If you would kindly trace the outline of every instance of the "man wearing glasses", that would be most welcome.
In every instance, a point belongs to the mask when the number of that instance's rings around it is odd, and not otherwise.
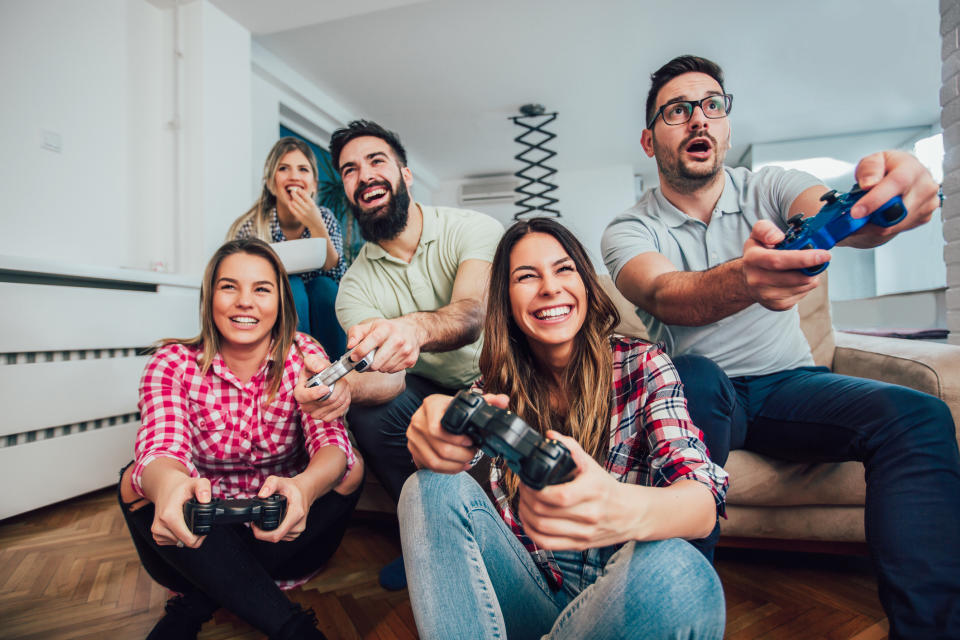
[[[794,461],[862,460],[867,471],[866,534],[879,579],[880,600],[890,620],[890,638],[960,637],[960,465],[954,424],[948,407],[938,399],[903,387],[833,374],[815,365],[800,326],[795,304],[818,284],[818,278],[798,271],[830,260],[825,250],[780,251],[772,248],[783,239],[788,217],[818,213],[826,187],[810,174],[770,167],[755,172],[722,164],[730,144],[731,95],[725,93],[720,66],[703,58],[682,55],[652,74],[641,145],[657,161],[660,184],[608,225],[602,240],[603,258],[619,290],[635,305],[653,340],[664,342],[684,383],[692,420],[702,429],[713,460],[724,465],[729,450],[743,448]],[[938,188],[927,170],[910,154],[891,150],[862,158],[855,172],[859,185],[870,190],[850,212],[855,218],[867,215],[895,195],[901,195],[909,213],[902,222],[888,229],[868,224],[843,243],[862,248],[880,245],[898,233],[926,222],[939,205]],[[719,531],[696,545],[710,557]]]

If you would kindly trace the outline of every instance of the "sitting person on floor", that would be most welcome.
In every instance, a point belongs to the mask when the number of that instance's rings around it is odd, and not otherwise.
[[[256,236],[268,244],[304,238],[326,238],[325,261],[321,269],[289,276],[298,318],[297,331],[314,336],[331,358],[338,358],[345,350],[345,334],[335,319],[334,305],[340,280],[346,268],[343,258],[342,234],[337,220],[328,208],[316,205],[318,170],[316,157],[307,143],[294,137],[285,137],[276,142],[265,161],[262,191],[256,203],[230,226],[226,241]]]
[[[141,426],[136,437],[134,461],[123,470],[118,492],[123,514],[144,568],[159,583],[179,594],[167,603],[166,612],[148,638],[192,638],[219,607],[226,608],[272,638],[323,638],[311,611],[304,611],[282,593],[280,586],[291,587],[305,582],[329,559],[339,545],[362,488],[363,462],[354,452],[340,417],[349,405],[346,384],[325,401],[325,422],[302,413],[292,394],[308,355],[324,360],[324,350],[305,334],[296,332],[296,314],[284,268],[268,244],[253,238],[228,242],[219,249],[207,265],[201,289],[201,334],[192,339],[164,339],[146,366],[140,385]],[[192,498],[204,504],[215,498],[264,498],[278,492],[286,498],[286,516],[274,531],[241,524],[214,524],[207,536],[196,536],[185,523],[183,505]],[[352,389],[373,390],[376,381],[391,381],[386,375],[363,373],[368,384],[354,382]]]
[[[701,538],[713,528],[724,503],[727,474],[710,460],[700,433],[689,418],[680,380],[668,357],[654,344],[613,335],[619,318],[611,299],[604,293],[583,246],[568,230],[552,219],[538,218],[516,223],[505,234],[494,256],[480,365],[486,402],[511,410],[540,433],[557,439],[569,449],[577,466],[573,480],[536,491],[523,484],[498,456],[491,464],[488,493],[467,473],[477,450],[468,436],[447,433],[439,423],[452,398],[441,394],[426,397],[407,430],[410,453],[421,468],[405,483],[398,511],[412,607],[421,638],[722,638],[726,613],[721,585],[709,561],[683,538]]]
[[[366,242],[343,278],[336,303],[336,315],[348,334],[347,348],[354,348],[354,361],[377,348],[370,370],[405,376],[405,391],[381,404],[355,403],[348,414],[349,426],[370,468],[395,502],[407,477],[415,470],[404,435],[410,419],[424,397],[432,393],[451,393],[471,385],[479,374],[477,366],[490,262],[504,227],[496,220],[478,212],[418,204],[409,197],[413,178],[399,136],[370,121],[356,121],[332,134],[330,149],[334,165],[340,171],[346,194]],[[396,560],[381,571],[381,585],[389,589],[402,589],[406,582],[401,558]],[[316,390],[299,390],[297,398],[311,411],[310,401],[321,393]]]

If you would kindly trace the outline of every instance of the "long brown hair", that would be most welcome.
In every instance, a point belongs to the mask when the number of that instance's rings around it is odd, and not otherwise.
[[[295,335],[297,323],[297,315],[287,274],[279,258],[266,242],[256,238],[245,238],[227,242],[217,250],[206,266],[200,291],[200,335],[187,339],[168,338],[157,343],[154,349],[170,344],[181,344],[194,347],[201,347],[203,351],[200,362],[202,376],[206,374],[221,346],[221,336],[213,318],[213,295],[216,276],[220,265],[226,257],[239,253],[262,257],[272,264],[280,293],[277,319],[271,330],[273,349],[271,353],[271,380],[268,390],[268,403],[279,390],[286,356],[291,346],[295,344]]]
[[[485,392],[506,394],[510,399],[510,409],[541,433],[551,429],[574,437],[590,456],[602,463],[608,441],[613,361],[609,340],[620,319],[613,302],[603,290],[584,247],[567,228],[550,218],[533,218],[513,224],[504,234],[493,257],[488,305],[484,327],[484,340],[479,362]],[[585,322],[576,336],[570,362],[562,378],[560,389],[556,388],[533,354],[527,339],[513,318],[510,296],[510,253],[519,240],[530,233],[545,233],[556,239],[571,258],[584,284],[586,295]],[[551,404],[551,395],[558,392],[567,397],[567,413],[561,416]],[[507,469],[504,478],[508,496],[512,499],[519,485],[518,479]]]
[[[302,140],[292,137],[284,137],[277,141],[269,153],[265,162],[264,169],[261,194],[253,206],[233,222],[228,231],[226,240],[235,240],[238,230],[253,219],[253,235],[266,242],[272,242],[269,226],[271,212],[276,206],[277,198],[271,189],[278,165],[283,157],[291,151],[301,151],[309,162],[313,175],[314,182],[318,182],[318,167],[316,158],[310,146]]]

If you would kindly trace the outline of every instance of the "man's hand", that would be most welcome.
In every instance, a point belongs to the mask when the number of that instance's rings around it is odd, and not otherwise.
[[[417,467],[429,469],[436,472],[452,474],[468,469],[469,463],[476,453],[477,448],[468,436],[449,433],[441,426],[441,420],[452,399],[451,396],[437,394],[426,397],[412,417],[406,433],[408,442],[408,448]],[[484,398],[489,404],[502,408],[507,408],[508,398],[504,395],[485,394]]]
[[[347,349],[354,349],[352,360],[357,361],[373,349],[378,349],[373,362],[368,368],[369,371],[378,371],[386,373],[395,373],[410,368],[417,362],[424,337],[416,323],[403,317],[393,319],[378,319],[358,324],[350,328],[347,334]]]
[[[294,397],[300,405],[301,411],[320,421],[330,422],[344,415],[349,408],[351,400],[351,390],[347,375],[335,381],[333,393],[327,399],[321,400],[330,390],[325,384],[309,388],[305,386],[308,379],[331,364],[326,359],[318,355],[304,354],[304,366],[301,370],[298,381],[294,390]]]
[[[547,486],[538,492],[521,483],[518,498],[518,512],[526,534],[539,546],[546,549],[580,550],[620,543],[633,538],[634,519],[644,512],[643,505],[625,503],[621,492],[625,485],[618,482],[581,448],[575,439],[548,430],[547,437],[558,439],[570,452],[577,465],[577,472],[573,480],[561,484]]]
[[[861,188],[870,190],[853,206],[850,216],[857,218],[867,216],[896,195],[900,195],[908,212],[904,220],[890,228],[868,224],[844,240],[840,245],[867,248],[877,246],[888,241],[901,232],[926,223],[940,204],[938,193],[939,187],[929,172],[912,154],[901,151],[885,151],[866,156],[858,164],[855,174],[857,182]]]
[[[829,252],[819,249],[797,250],[779,250],[772,248],[784,238],[784,234],[771,221],[761,220],[754,225],[750,236],[745,243],[742,264],[746,287],[755,301],[767,308],[776,311],[783,311],[791,308],[819,284],[819,276],[807,276],[798,269],[814,267],[830,260]]]
[[[287,503],[285,516],[277,529],[270,531],[265,531],[252,524],[251,528],[255,537],[260,540],[275,543],[281,541],[294,541],[305,529],[309,510],[312,503],[310,498],[299,484],[296,478],[288,478],[270,475],[264,482],[257,495],[261,498],[266,498],[276,493],[286,496]]]

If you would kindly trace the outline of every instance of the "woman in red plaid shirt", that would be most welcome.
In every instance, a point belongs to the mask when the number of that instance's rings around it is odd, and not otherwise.
[[[727,474],[710,460],[700,432],[690,421],[676,369],[657,345],[612,334],[619,319],[613,303],[603,291],[584,248],[568,230],[551,219],[540,218],[517,223],[505,233],[494,257],[480,368],[487,402],[513,411],[541,433],[563,442],[578,466],[573,480],[536,491],[524,485],[498,458],[491,463],[489,495],[464,470],[471,466],[476,450],[468,436],[446,433],[439,423],[451,397],[430,395],[413,418],[407,433],[411,454],[421,468],[404,486],[399,509],[410,597],[421,638],[722,638],[725,614],[722,589],[710,562],[685,540],[704,537],[712,531],[723,508]]]
[[[292,393],[306,375],[303,359],[326,355],[312,339],[295,331],[297,319],[286,274],[276,254],[261,240],[247,239],[225,243],[207,265],[201,291],[201,333],[193,340],[165,340],[147,364],[140,385],[141,427],[137,433],[134,462],[123,471],[119,491],[124,515],[144,567],[157,582],[180,594],[167,603],[166,613],[147,638],[195,638],[201,626],[221,605],[274,638],[323,638],[312,613],[291,602],[280,589],[304,582],[328,560],[339,544],[359,496],[363,477],[362,461],[353,450],[340,417],[349,405],[349,384],[336,385],[322,420],[302,412]],[[183,504],[190,499],[266,497],[277,492],[287,497],[286,515],[276,530],[266,531],[245,524],[215,525],[207,536],[194,536],[183,519]]]

